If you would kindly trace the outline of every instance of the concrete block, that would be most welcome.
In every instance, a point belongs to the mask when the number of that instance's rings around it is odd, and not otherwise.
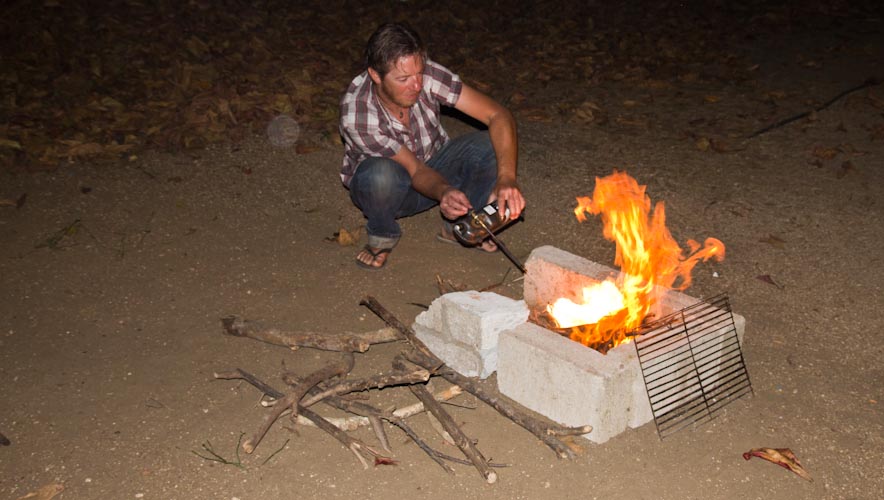
[[[528,309],[524,301],[518,301],[490,292],[466,291],[445,294],[433,301],[428,310],[418,315],[415,322],[438,332],[479,351],[496,349],[499,332],[512,328],[526,321],[528,317]]]
[[[596,443],[602,443],[630,427],[637,427],[651,420],[652,416],[640,372],[634,346],[622,344],[605,355],[531,323],[526,323],[501,334],[498,349],[498,385],[501,392],[524,406],[563,424],[573,426],[591,424],[594,431],[583,436]]]
[[[561,298],[566,298],[579,303],[583,299],[582,288],[605,280],[609,277],[616,278],[620,272],[608,267],[588,260],[552,246],[542,246],[533,250],[525,264],[527,271],[524,282],[523,295],[528,308],[534,310],[545,310],[546,306]]]
[[[583,298],[582,291],[584,287],[596,284],[608,278],[616,278],[620,275],[619,271],[551,246],[542,246],[533,250],[525,264],[527,272],[524,283],[524,301],[530,310],[545,310],[546,306],[563,297],[579,303]],[[658,306],[650,312],[659,318],[696,304],[701,300],[678,291],[657,287],[657,293],[660,298]],[[745,318],[734,312],[734,321],[741,345],[745,326]]]
[[[453,369],[464,376],[471,377],[487,378],[497,369],[498,359],[498,353],[496,345],[493,349],[483,350],[478,350],[444,334],[415,322],[413,329],[418,338],[437,356]]]

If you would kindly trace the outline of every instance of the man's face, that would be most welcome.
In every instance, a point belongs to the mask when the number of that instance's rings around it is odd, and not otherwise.
[[[418,55],[410,55],[399,58],[381,81],[379,74],[370,68],[369,73],[374,83],[378,85],[383,98],[403,108],[410,107],[417,102],[422,86],[424,63]]]

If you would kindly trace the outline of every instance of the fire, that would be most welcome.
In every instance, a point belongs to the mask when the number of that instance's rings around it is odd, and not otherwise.
[[[575,215],[581,223],[587,219],[587,214],[599,215],[604,225],[604,237],[616,244],[615,264],[622,272],[616,280],[609,280],[583,289],[583,302],[579,304],[563,298],[548,307],[548,311],[560,328],[571,328],[570,338],[587,345],[613,347],[628,340],[626,334],[638,328],[657,302],[659,290],[672,289],[683,290],[690,286],[692,270],[698,262],[713,259],[719,261],[724,258],[725,248],[722,242],[714,238],[707,238],[702,246],[694,240],[688,240],[687,244],[690,250],[687,257],[666,227],[664,203],[659,201],[651,214],[651,201],[637,181],[625,173],[615,172],[607,177],[597,178],[593,197],[579,197]]]

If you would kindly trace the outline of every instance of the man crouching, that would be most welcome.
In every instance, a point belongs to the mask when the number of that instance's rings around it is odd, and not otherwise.
[[[370,38],[365,51],[366,69],[352,81],[340,103],[341,118],[340,129],[345,147],[341,179],[350,192],[351,199],[367,219],[368,243],[356,257],[356,263],[364,269],[381,269],[402,234],[396,219],[417,214],[438,204],[445,220],[437,239],[454,243],[450,222],[471,210],[496,199],[501,215],[508,212],[511,219],[518,218],[525,207],[525,201],[516,181],[517,147],[516,123],[510,112],[490,97],[463,83],[458,75],[429,59],[419,35],[403,23],[381,25]],[[441,124],[441,105],[454,108],[486,125],[487,130],[450,139]],[[485,239],[479,247],[489,253],[498,250],[493,241]]]

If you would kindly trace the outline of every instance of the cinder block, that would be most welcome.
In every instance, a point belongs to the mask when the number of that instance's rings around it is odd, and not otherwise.
[[[596,284],[608,278],[616,278],[620,275],[619,271],[565,251],[552,246],[541,246],[532,251],[525,265],[527,271],[524,282],[524,300],[528,309],[541,311],[559,298],[566,298],[579,303],[583,298],[582,291],[584,287]],[[662,317],[695,304],[700,300],[678,291],[657,287],[657,292],[660,299],[658,306],[652,312],[657,318]],[[734,321],[741,345],[745,326],[745,318],[734,312]]]
[[[445,294],[433,301],[428,310],[418,315],[415,322],[454,339],[477,350],[486,350],[496,348],[500,331],[512,328],[526,321],[528,317],[528,309],[524,301],[517,301],[492,292],[466,291]]]
[[[437,356],[453,369],[464,376],[486,378],[496,370],[498,358],[496,348],[492,351],[481,352],[467,345],[437,331],[415,323],[413,329],[418,338]]]
[[[652,416],[642,380],[634,347],[630,345],[622,345],[609,351],[606,355],[531,323],[526,323],[500,335],[497,382],[501,393],[529,408],[565,425],[574,426],[589,424],[593,426],[593,431],[583,436],[596,443],[602,443],[622,432],[628,427],[637,427],[651,420]]]
[[[433,301],[428,310],[418,315],[414,324],[415,332],[428,348],[449,366],[465,376],[487,378],[497,369],[498,355],[498,338],[501,331],[514,327],[525,322],[528,316],[528,309],[523,301],[517,301],[494,293],[469,291],[446,294]]]
[[[527,407],[567,425],[592,424],[595,429],[587,438],[599,444],[628,428],[635,428],[650,422],[653,418],[634,344],[623,344],[603,355],[557,334],[533,325],[526,325],[501,335],[499,347],[498,380],[502,392]],[[578,302],[582,297],[582,288],[619,275],[616,270],[550,246],[534,249],[526,263],[527,273],[524,286],[525,303],[530,309],[542,310],[561,296]],[[659,288],[659,303],[654,313],[656,317],[662,317],[697,303],[698,299],[676,291]],[[686,370],[689,363],[669,358],[667,353],[659,356],[654,362],[670,364],[672,370]],[[719,370],[714,354],[707,358],[708,365],[703,368],[713,382]],[[741,345],[745,328],[745,318],[734,313],[734,325]],[[705,346],[711,352],[723,351],[727,348],[722,340]],[[706,328],[701,324],[697,329]]]
[[[524,299],[529,309],[542,310],[559,298],[566,298],[578,303],[583,298],[582,288],[603,281],[609,277],[616,278],[619,272],[611,268],[588,260],[552,246],[541,246],[532,251],[525,265],[527,271],[524,282]]]

